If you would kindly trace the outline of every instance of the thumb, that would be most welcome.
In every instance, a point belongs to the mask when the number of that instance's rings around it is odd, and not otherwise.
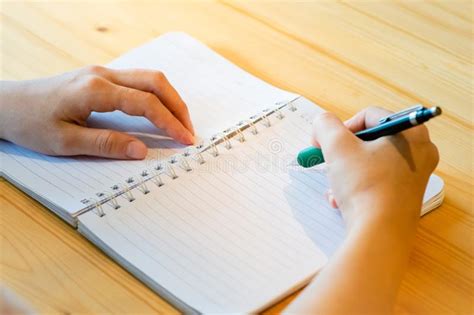
[[[111,130],[103,129],[88,128],[80,126],[73,125],[68,132],[70,137],[72,137],[68,142],[71,146],[70,150],[72,151],[74,155],[87,155],[118,159],[144,159],[147,153],[147,148],[145,144],[136,138],[124,133]]]
[[[321,147],[326,161],[330,161],[334,159],[336,155],[343,154],[352,150],[354,146],[358,143],[357,137],[350,131],[347,128],[339,118],[332,113],[328,112],[325,112],[316,116],[313,121],[313,144],[318,147]]]

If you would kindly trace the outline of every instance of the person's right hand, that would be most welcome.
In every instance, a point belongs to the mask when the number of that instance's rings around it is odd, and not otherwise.
[[[328,263],[320,272],[317,277],[292,303],[286,311],[290,314],[390,314],[408,261],[415,234],[427,182],[438,161],[438,151],[430,140],[426,127],[422,125],[410,129],[393,136],[387,136],[366,143],[355,136],[354,132],[376,125],[381,117],[388,115],[388,111],[378,108],[367,108],[344,123],[331,113],[324,113],[314,118],[314,145],[321,147],[327,164],[328,175],[332,192],[331,203],[340,209],[347,225],[347,234],[339,248],[330,258]]]
[[[373,141],[363,142],[352,133],[377,125],[379,119],[390,114],[387,110],[375,107],[370,107],[360,112],[343,124],[334,114],[326,112],[315,117],[313,124],[314,132],[313,144],[322,148],[328,169],[328,174],[331,190],[328,198],[333,206],[340,209],[349,229],[358,223],[364,224],[371,221],[384,222],[403,225],[407,222],[399,220],[409,220],[415,224],[409,226],[415,227],[420,214],[424,192],[430,175],[437,165],[439,158],[437,148],[430,140],[427,128],[423,125],[412,128],[396,135],[383,137]]]

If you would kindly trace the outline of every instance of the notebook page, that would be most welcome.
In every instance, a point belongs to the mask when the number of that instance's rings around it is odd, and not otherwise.
[[[292,146],[303,144],[304,140],[293,143],[289,137],[282,138],[283,151],[279,152],[279,139],[269,128],[254,136],[248,130],[244,132],[248,141],[241,143],[233,141],[233,149],[220,148],[220,155],[215,159],[207,152],[205,156],[207,162],[188,173],[183,172],[178,179],[168,181],[161,187],[148,185],[151,191],[147,196],[135,191],[136,201],[119,200],[125,205],[117,210],[104,206],[106,216],[98,217],[93,211],[79,216],[79,230],[88,235],[92,235],[120,257],[118,261],[146,275],[144,281],[157,283],[187,305],[200,312],[211,313],[249,312],[258,310],[286,294],[292,288],[298,287],[318,271],[325,259],[310,234],[314,234],[323,239],[328,248],[337,240],[331,239],[332,235],[343,235],[343,227],[331,222],[339,222],[339,215],[336,211],[327,209],[321,193],[310,196],[311,192],[323,190],[326,186],[324,176],[319,175],[293,179],[284,169],[278,170],[289,162],[276,157],[292,150]],[[286,127],[295,128],[282,120],[275,123],[275,128],[285,133]],[[317,219],[316,212],[308,210],[320,205],[322,215]],[[300,221],[310,221],[311,231]],[[293,186],[292,180],[301,182]],[[303,129],[298,129],[295,133],[301,133]]]
[[[172,32],[161,36],[154,40],[121,56],[116,60],[111,62],[108,67],[115,69],[127,69],[138,68],[158,70],[164,72],[168,80],[177,90],[187,105],[197,134],[201,139],[207,139],[239,121],[249,117],[276,103],[286,103],[296,98],[296,94],[281,90],[247,73],[187,34],[179,32]],[[117,111],[113,113],[94,113],[89,121],[90,125],[100,127],[111,127],[115,129],[132,132],[147,143],[151,147],[163,147],[159,136],[164,134],[144,118],[132,117]]]
[[[109,65],[113,68],[139,68],[156,69],[165,72],[169,80],[177,89],[189,107],[196,132],[199,138],[205,139],[257,113],[266,107],[293,99],[296,95],[276,88],[249,74],[226,60],[193,38],[183,33],[168,33],[122,56]],[[92,197],[99,201],[111,192],[116,192],[111,188],[127,184],[126,179],[136,181],[144,170],[150,170],[160,160],[182,151],[186,148],[174,142],[143,118],[130,116],[117,112],[100,114],[94,113],[88,122],[91,127],[111,128],[131,133],[144,141],[150,149],[147,158],[142,161],[120,161],[87,157],[53,157],[42,155],[4,141],[0,140],[1,163],[2,171],[8,179],[35,195],[46,205],[56,211],[63,211],[67,214],[76,214],[82,209],[90,205]]]
[[[258,124],[259,134],[254,136],[249,128],[244,132],[247,142],[233,141],[230,151],[220,146],[219,157],[206,156],[207,162],[188,173],[178,170],[179,177],[173,180],[165,178],[165,185],[160,187],[149,184],[151,192],[146,195],[135,189],[135,201],[118,200],[123,205],[118,211],[104,205],[105,216],[100,217],[93,211],[79,217],[79,230],[97,243],[142,280],[160,293],[164,289],[171,295],[199,312],[222,313],[258,311],[274,302],[305,282],[318,271],[323,260],[320,251],[331,257],[345,236],[345,228],[340,213],[327,205],[324,194],[328,186],[325,175],[316,169],[302,169],[287,166],[299,150],[307,145],[310,134],[309,117],[319,110],[309,103],[301,104],[298,112],[285,112],[282,120],[273,117],[271,128]]]

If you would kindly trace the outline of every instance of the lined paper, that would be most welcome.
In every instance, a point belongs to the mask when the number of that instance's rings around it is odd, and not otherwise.
[[[163,71],[170,82],[177,90],[187,105],[198,136],[202,139],[207,139],[242,120],[247,119],[251,116],[260,113],[264,108],[273,106],[277,103],[286,103],[296,98],[298,95],[277,88],[253,76],[230,62],[195,39],[184,33],[172,31],[136,49],[132,50],[109,64],[110,69],[128,69],[139,68]],[[144,141],[152,148],[173,144],[163,139],[163,133],[144,118],[130,116],[117,111],[113,113],[94,113],[88,122],[91,126],[112,128],[131,132]]]
[[[129,52],[112,62],[109,66],[116,69],[141,68],[162,70],[182,96],[189,108],[198,139],[204,140],[225,129],[260,112],[265,108],[294,99],[296,95],[276,88],[249,74],[226,60],[198,41],[183,33],[168,33],[144,45]],[[170,139],[145,119],[140,117],[132,117],[116,111],[111,113],[93,113],[88,122],[91,127],[110,128],[131,133],[145,142],[150,149],[147,158],[142,161],[121,161],[87,157],[53,157],[39,154],[0,139],[1,169],[6,178],[13,182],[55,211],[61,211],[63,218],[75,214],[88,205],[88,199],[101,200],[105,191],[107,195],[115,185],[127,185],[126,180],[131,178],[135,181],[139,179],[143,171],[152,169],[159,161],[165,159],[178,152],[183,152],[186,148]]]
[[[218,158],[205,153],[206,164],[191,163],[196,167],[192,172],[178,171],[179,178],[173,180],[165,176],[165,185],[160,187],[147,183],[151,191],[147,196],[134,189],[135,201],[119,200],[125,205],[116,211],[105,205],[106,216],[99,218],[93,211],[79,217],[79,230],[86,234],[92,234],[120,257],[120,262],[133,265],[146,277],[157,283],[186,304],[201,312],[222,313],[255,311],[312,277],[326,260],[313,238],[321,238],[323,245],[331,249],[337,240],[344,235],[343,227],[335,223],[340,221],[339,213],[327,208],[322,196],[326,184],[323,174],[306,172],[295,174],[288,172],[287,165],[296,150],[308,141],[308,128],[298,127],[300,121],[288,119],[274,120],[270,128],[258,124],[259,134],[254,136],[249,129],[244,132],[247,142],[232,141],[233,147],[229,150],[221,146]]]
[[[135,189],[135,201],[120,200],[124,206],[117,210],[104,206],[106,215],[102,217],[93,212],[80,216],[80,230],[89,238],[99,239],[103,247],[143,281],[161,293],[163,289],[197,311],[207,313],[246,313],[260,310],[305,282],[318,271],[325,257],[332,256],[345,237],[344,223],[339,212],[329,207],[324,197],[328,184],[323,171],[317,168],[307,169],[292,166],[291,163],[299,150],[307,145],[310,139],[310,119],[318,109],[309,102],[302,101],[297,112],[285,111],[283,120],[272,116],[270,128],[258,123],[259,134],[253,135],[249,128],[244,133],[247,141],[243,143],[233,140],[230,151],[221,145],[218,158],[206,153],[207,162],[202,165],[193,164],[195,169],[189,173],[179,170],[177,179],[165,178],[165,186],[150,186],[151,193],[144,195]],[[426,201],[440,192],[430,188]]]

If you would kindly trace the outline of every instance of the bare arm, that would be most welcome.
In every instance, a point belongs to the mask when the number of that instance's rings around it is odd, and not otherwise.
[[[429,139],[428,132],[424,126],[417,127],[395,136],[387,137],[370,142],[362,142],[351,133],[375,125],[379,117],[389,114],[380,108],[371,108],[358,114],[344,125],[332,114],[324,114],[314,120],[314,144],[322,147],[328,166],[329,178],[332,190],[329,194],[329,202],[340,209],[347,225],[348,233],[346,239],[341,247],[314,281],[308,286],[285,311],[289,313],[310,314],[384,314],[391,313],[408,260],[422,204],[423,195],[429,176],[437,164],[438,156],[436,148]]]

